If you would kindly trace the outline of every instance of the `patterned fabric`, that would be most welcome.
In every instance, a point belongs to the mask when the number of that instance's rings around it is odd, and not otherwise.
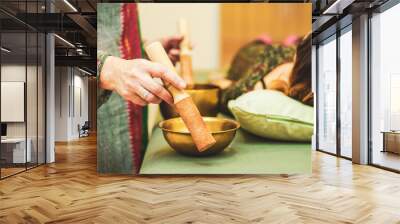
[[[228,101],[236,98],[243,94],[252,90],[258,81],[262,81],[263,78],[277,66],[284,63],[292,61],[295,53],[295,48],[291,46],[287,46],[266,44],[257,40],[241,48],[233,60],[232,65],[228,72],[228,79],[235,81],[233,85],[222,91],[221,96],[221,108],[223,112],[230,113],[227,107]]]
[[[264,52],[267,45],[262,41],[260,40],[255,40],[246,45],[241,48],[240,49],[235,56],[228,71],[227,78],[233,81],[238,81],[245,73],[248,70],[255,64],[258,64],[262,58],[260,57]]]
[[[140,35],[137,4],[129,3],[127,4],[122,4],[121,11],[121,19],[122,31],[120,43],[120,47],[121,57],[127,59],[142,58],[142,49]],[[147,124],[147,119],[144,121],[145,116],[143,116],[143,107],[132,103],[133,102],[127,101],[127,106],[131,141],[132,153],[132,168],[134,169],[135,173],[139,172],[147,140],[147,129],[145,124]]]
[[[147,107],[140,107],[126,101],[116,93],[98,88],[98,96],[97,123],[98,127],[97,138],[97,168],[99,173],[109,173],[130,174],[137,173],[139,170],[147,140],[147,122],[143,122],[147,119]],[[98,14],[97,19],[98,25],[98,60],[100,70],[106,58],[106,54],[129,59],[137,58],[141,57],[140,34],[139,30],[138,15],[136,4],[132,3],[121,4],[111,3],[98,4]]]

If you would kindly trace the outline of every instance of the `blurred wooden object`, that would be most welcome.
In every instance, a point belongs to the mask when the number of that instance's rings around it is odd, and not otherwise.
[[[274,41],[283,41],[288,35],[297,35],[301,36],[305,35],[311,31],[312,20],[311,7],[310,3],[273,3],[268,4],[264,3],[253,3],[251,4],[221,4],[220,11],[220,66],[224,67],[228,67],[234,55],[240,47],[262,34],[267,34]]]
[[[400,154],[400,132],[392,131],[385,131],[387,132],[382,132],[383,136],[383,148],[382,152],[390,152],[398,154]]]
[[[189,31],[187,21],[184,19],[180,19],[178,24],[179,32],[183,39],[180,45],[180,74],[187,84],[189,88],[193,86],[194,86],[193,76],[192,59],[192,52],[189,34]]]

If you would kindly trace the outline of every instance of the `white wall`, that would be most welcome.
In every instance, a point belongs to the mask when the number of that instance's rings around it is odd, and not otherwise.
[[[68,122],[69,116],[69,102],[68,104],[69,96],[68,94],[69,90],[70,79],[69,74],[69,67],[56,67],[55,70],[55,141],[67,141],[68,139],[69,127]]]
[[[74,68],[68,67],[56,67],[55,86],[56,86],[55,97],[55,141],[67,141],[79,138],[78,137],[78,124],[83,125],[88,119],[88,78],[83,76],[83,73]],[[79,105],[81,105],[82,112],[80,113]]]
[[[178,20],[182,18],[186,19],[188,23],[192,42],[194,46],[193,55],[193,65],[194,69],[217,69],[219,65],[219,4],[199,4],[193,3],[189,4],[169,3],[143,3],[139,5],[139,12],[142,38],[147,41],[153,41],[168,36],[173,36],[178,34]]]
[[[12,81],[25,82],[26,68],[24,63],[24,65],[14,64],[6,64],[1,66],[1,81]],[[25,122],[7,122],[7,136],[10,137],[25,137]],[[28,66],[28,72],[32,70],[33,68],[32,66]],[[0,108],[3,110],[7,110],[7,108]],[[30,95],[32,94],[28,94],[28,96]]]
[[[7,64],[9,65],[2,65],[1,68],[1,80],[4,81],[18,81],[25,82],[25,75],[26,73],[25,68],[26,70],[25,65],[11,64]],[[7,137],[25,137],[25,122],[10,122],[12,123],[7,123]],[[4,110],[7,108],[2,108],[0,109]]]
[[[41,66],[35,66],[15,63],[13,64],[3,64],[1,67],[1,71],[2,81],[19,82],[24,82],[26,86],[26,107],[22,106],[20,113],[26,113],[26,120],[19,122],[7,122],[7,137],[12,138],[23,138],[27,136],[31,143],[30,147],[32,152],[32,161],[36,162],[36,158],[40,159],[38,160],[39,164],[44,162],[44,151],[45,141],[44,136],[45,132],[44,127],[45,123],[44,116],[44,102],[45,96],[44,83],[42,70]],[[9,107],[8,108],[2,107],[1,109],[3,112],[7,110],[14,110]],[[24,90],[22,90],[21,94],[24,94]],[[2,98],[7,96],[2,95]],[[14,111],[7,111],[12,113]]]
[[[74,93],[73,91],[74,96],[72,96],[74,99],[74,105],[75,103],[73,110],[75,110],[75,113],[73,113],[73,117],[71,127],[72,127],[71,132],[72,139],[73,138],[77,138],[79,134],[77,128],[78,124],[83,125],[85,121],[88,121],[88,78],[80,75],[84,75],[83,74],[77,70],[75,70],[74,81],[73,86],[74,84]]]

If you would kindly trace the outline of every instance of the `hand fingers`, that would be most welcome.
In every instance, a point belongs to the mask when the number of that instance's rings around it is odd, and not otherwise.
[[[182,89],[186,88],[186,84],[184,80],[177,74],[173,71],[170,70],[164,66],[160,64],[152,62],[146,62],[148,63],[144,63],[146,71],[149,72],[152,77],[155,77],[160,78],[167,82],[172,84],[174,86],[179,89]]]
[[[148,103],[153,103],[157,104],[161,102],[161,99],[150,92],[143,87],[139,84],[135,83],[136,84],[131,84],[134,86],[131,86],[134,91],[140,98]]]
[[[128,100],[137,105],[144,106],[146,106],[148,103],[139,97],[138,95],[134,94],[130,94],[127,100]]]
[[[143,86],[149,91],[156,96],[170,104],[173,103],[173,99],[169,92],[161,85],[151,78],[152,77],[147,76],[143,76],[141,80],[140,81]]]

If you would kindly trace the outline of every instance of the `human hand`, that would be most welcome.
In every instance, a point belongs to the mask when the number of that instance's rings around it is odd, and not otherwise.
[[[99,84],[101,88],[111,90],[116,92],[125,99],[130,101],[138,105],[144,106],[150,103],[159,103],[163,100],[170,104],[173,104],[173,99],[169,92],[156,80],[153,78],[160,78],[165,82],[169,83],[179,89],[183,89],[187,86],[182,78],[178,76],[175,72],[160,64],[143,59],[126,60],[117,57],[109,56],[105,60],[99,79]]]

